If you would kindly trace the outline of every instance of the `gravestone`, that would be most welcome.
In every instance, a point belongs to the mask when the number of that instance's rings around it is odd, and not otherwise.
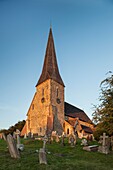
[[[13,138],[11,134],[10,134],[8,135],[7,136],[7,142],[9,151],[12,158],[20,158],[20,155],[16,145],[16,143]]]
[[[30,131],[28,134],[28,137],[30,140],[32,135]]]
[[[51,143],[51,134],[48,134],[48,141],[47,141],[50,145]]]
[[[16,135],[14,131],[13,134],[13,139],[16,139]]]
[[[24,138],[25,139],[27,139],[27,135],[25,133]]]
[[[55,141],[58,143],[60,140],[58,135],[57,133]]]
[[[65,133],[63,131],[61,138],[61,145],[64,146],[65,146],[64,137],[65,139]]]
[[[86,139],[82,139],[81,145],[86,146],[88,145],[88,143]]]
[[[46,143],[48,140],[47,136],[45,135],[43,139],[42,138],[43,142],[43,148],[45,151],[46,145]]]
[[[19,151],[23,151],[24,149],[24,145],[20,143],[20,137],[17,133],[17,148]]]
[[[17,129],[16,128],[16,132],[12,133],[15,134],[15,138],[17,139],[17,148],[19,151],[23,151],[24,149],[24,145],[20,143],[20,134],[21,132]]]
[[[111,148],[113,152],[113,136],[111,136]]]
[[[85,146],[84,145],[83,150],[90,151],[94,151],[92,152],[98,151],[98,145],[93,145],[91,146]]]
[[[71,144],[72,147],[76,145],[76,136],[75,135],[71,133],[69,136],[69,138],[68,143]]]
[[[44,148],[40,148],[39,153],[39,163],[42,164],[47,164],[46,153]]]
[[[106,154],[107,154],[111,151],[109,151],[110,145],[110,140],[108,136],[106,136],[106,133],[103,133],[103,136],[100,136],[100,141],[98,142],[102,144],[102,146],[99,146],[98,151],[99,152]]]

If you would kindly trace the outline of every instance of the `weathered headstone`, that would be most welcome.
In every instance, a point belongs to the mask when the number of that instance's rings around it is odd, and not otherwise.
[[[111,148],[113,152],[113,136],[111,136]]]
[[[28,138],[31,139],[31,135],[32,135],[30,131],[28,134]]]
[[[39,153],[39,163],[42,164],[47,164],[46,153],[44,148],[40,148]]]
[[[24,145],[20,143],[20,137],[17,133],[17,148],[19,151],[23,151],[24,149]]]
[[[11,134],[10,134],[8,135],[7,136],[7,142],[9,151],[12,158],[20,158],[20,155],[16,145],[16,143],[13,138]]]
[[[64,146],[65,146],[65,142],[64,141],[65,135],[63,131],[61,138],[61,145]]]
[[[82,141],[81,145],[85,146],[89,145],[88,144],[86,139],[82,139]]]
[[[98,151],[102,153],[107,154],[111,151],[109,151],[110,145],[110,140],[108,136],[106,136],[106,133],[103,133],[103,136],[100,136],[100,143],[102,143],[102,146],[99,146]]]
[[[20,143],[20,134],[21,132],[17,129],[16,128],[16,132],[13,133],[13,135],[14,137],[12,138],[17,139],[17,148],[19,151],[23,151],[24,149],[24,145]]]
[[[48,134],[48,143],[51,144],[51,134]]]
[[[57,133],[55,141],[58,143],[60,140],[58,135]]]
[[[98,151],[98,145],[93,145],[91,146],[85,146],[84,145],[83,150],[90,151],[94,151],[92,152]]]
[[[72,147],[76,145],[76,136],[75,135],[71,133],[69,136],[69,141],[68,139],[69,145],[70,143]]]
[[[47,136],[45,135],[43,139],[43,147],[44,151],[46,147],[46,143],[48,140]]]
[[[27,135],[25,133],[24,138],[25,139],[27,139]]]
[[[16,139],[16,135],[14,131],[13,134],[13,139]]]

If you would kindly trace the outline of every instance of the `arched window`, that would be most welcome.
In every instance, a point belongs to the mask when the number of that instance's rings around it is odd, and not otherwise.
[[[58,88],[57,86],[56,90],[56,94],[58,98],[58,91],[59,93]]]
[[[42,89],[42,98],[44,95],[44,89]]]
[[[42,127],[40,127],[40,132],[42,132]]]
[[[67,134],[69,134],[69,127],[67,130]]]

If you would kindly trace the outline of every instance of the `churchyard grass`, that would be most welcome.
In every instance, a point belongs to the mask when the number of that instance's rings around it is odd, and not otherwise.
[[[31,139],[27,140],[21,139],[21,143],[23,143],[25,147],[23,152],[21,152],[21,157],[22,158],[18,159],[11,158],[8,150],[6,142],[4,140],[0,140],[0,170],[76,170],[113,170],[113,153],[111,153],[107,155],[101,153],[95,152],[88,152],[83,150],[81,145],[80,144],[81,140],[77,140],[77,143],[75,147],[71,147],[68,143],[68,141],[65,141],[66,143],[65,147],[60,145],[62,144],[54,142],[51,144],[46,144],[47,152],[51,152],[47,154],[47,165],[40,165],[39,162],[39,153],[36,152],[36,150],[39,150],[43,145],[42,141],[39,141]],[[92,143],[95,144],[95,142]]]

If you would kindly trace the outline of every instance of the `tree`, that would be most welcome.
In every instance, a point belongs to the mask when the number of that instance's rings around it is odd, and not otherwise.
[[[96,129],[94,133],[94,135],[97,139],[103,132],[106,132],[109,136],[113,135],[113,76],[111,73],[111,75],[101,82],[100,86],[101,88],[101,92],[99,98],[100,104],[97,106],[95,106],[95,110],[93,114],[93,122],[97,124]]]
[[[4,129],[0,130],[0,133],[5,133],[7,136],[10,132],[10,134],[13,134],[14,130],[15,132],[17,128],[19,130],[21,131],[25,124],[25,120],[21,121],[20,121],[13,126],[9,127],[9,129],[8,130]]]

